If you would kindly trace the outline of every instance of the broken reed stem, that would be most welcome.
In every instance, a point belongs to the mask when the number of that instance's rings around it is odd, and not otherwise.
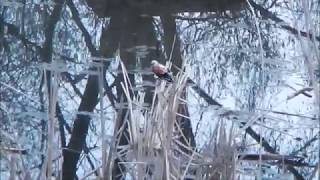
[[[57,95],[58,89],[58,82],[60,78],[60,73],[54,70],[50,70],[49,77],[48,76],[47,71],[45,68],[44,71],[45,88],[48,99],[48,108],[49,112],[48,117],[49,122],[48,125],[48,132],[47,153],[47,161],[46,168],[43,168],[48,172],[44,172],[42,173],[47,174],[47,178],[51,178],[52,174],[52,162],[53,146],[54,130],[55,122],[56,116],[55,118],[56,112]],[[49,82],[47,81],[48,79],[49,78]]]
[[[103,112],[104,107],[104,103],[103,99],[104,95],[103,88],[104,88],[103,83],[104,85],[103,72],[103,64],[102,61],[99,67],[98,65],[99,77],[98,75],[99,81],[99,85],[100,103],[100,111],[101,129],[101,133],[102,149],[101,147],[102,153],[102,159],[101,174],[101,178],[104,179],[105,179],[105,176],[104,171],[106,168],[106,160],[107,154],[106,156],[107,150],[107,146],[105,136],[106,135],[105,130],[105,125],[104,110]]]

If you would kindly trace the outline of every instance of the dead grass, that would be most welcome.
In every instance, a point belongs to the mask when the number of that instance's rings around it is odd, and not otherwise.
[[[177,116],[185,116],[177,113],[179,105],[186,100],[181,99],[183,91],[186,87],[187,75],[181,72],[175,77],[175,82],[171,84],[157,80],[152,104],[149,110],[144,107],[144,94],[130,95],[132,88],[124,65],[122,64],[123,73],[125,78],[122,86],[128,100],[128,112],[126,121],[129,123],[130,144],[122,147],[118,146],[117,148],[122,150],[111,156],[124,157],[122,164],[125,165],[128,174],[134,179],[184,179],[188,177],[199,179],[233,179],[235,170],[235,149],[232,140],[232,132],[227,134],[223,119],[219,122],[209,141],[202,152],[198,152],[193,147],[181,143],[180,139],[183,134],[177,123]],[[182,150],[181,147],[188,149],[189,154]],[[115,158],[108,158],[110,160]]]

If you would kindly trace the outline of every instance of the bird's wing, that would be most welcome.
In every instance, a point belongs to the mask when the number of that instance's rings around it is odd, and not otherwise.
[[[164,66],[160,64],[155,66],[152,68],[152,69],[155,74],[159,74],[162,75],[168,72],[167,68]]]

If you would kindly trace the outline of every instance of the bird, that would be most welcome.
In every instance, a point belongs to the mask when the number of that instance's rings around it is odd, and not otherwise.
[[[153,60],[152,59],[151,64],[152,72],[158,77],[161,79],[163,79],[167,81],[168,82],[173,82],[173,79],[170,73],[169,72],[168,68],[167,68],[163,65],[158,62],[159,61]]]

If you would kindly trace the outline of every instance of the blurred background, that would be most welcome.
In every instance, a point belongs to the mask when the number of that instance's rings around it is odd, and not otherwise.
[[[277,0],[173,0],[125,0],[121,1],[111,0],[0,0],[0,179],[152,179],[289,179],[319,179],[319,169],[320,143],[319,139],[320,107],[319,91],[320,73],[320,2],[316,0],[293,1]],[[159,83],[150,70],[150,62],[154,59],[169,67],[176,80],[173,84]],[[173,122],[168,134],[163,125],[160,141],[155,145],[149,145],[154,139],[144,135],[158,136],[148,130],[160,121],[164,123]]]

